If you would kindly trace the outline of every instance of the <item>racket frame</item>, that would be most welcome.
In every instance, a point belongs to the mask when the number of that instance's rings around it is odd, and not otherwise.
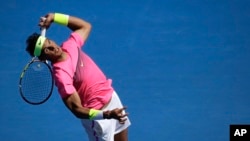
[[[24,101],[30,104],[35,105],[39,105],[45,103],[51,96],[53,92],[54,84],[54,79],[52,74],[52,70],[47,60],[43,61],[39,60],[37,57],[33,57],[31,61],[28,63],[27,63],[22,72],[20,76],[19,83],[19,91],[21,96]],[[33,62],[40,62],[45,64],[48,68],[50,72],[52,79],[52,83],[51,81],[52,85],[50,91],[50,92],[45,99],[38,102],[33,102],[29,100],[25,97],[23,92],[22,89],[22,81],[26,71]]]

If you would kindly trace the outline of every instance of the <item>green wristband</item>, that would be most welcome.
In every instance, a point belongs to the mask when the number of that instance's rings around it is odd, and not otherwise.
[[[96,120],[103,119],[103,112],[99,110],[91,109],[90,108],[89,115],[89,119],[92,120]]]
[[[54,16],[54,22],[62,25],[67,26],[68,24],[69,19],[69,15],[67,15],[59,13],[55,13]]]

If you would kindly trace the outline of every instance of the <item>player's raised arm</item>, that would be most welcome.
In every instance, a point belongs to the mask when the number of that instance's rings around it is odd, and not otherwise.
[[[39,23],[39,26],[44,27],[46,27],[48,29],[53,22],[66,26],[72,30],[73,31],[79,33],[79,35],[83,38],[84,42],[87,38],[91,30],[91,24],[84,20],[76,17],[59,13],[49,13],[45,16],[46,20],[45,21],[42,17]]]
[[[84,41],[86,40],[91,30],[91,24],[79,18],[73,16],[69,16],[68,26],[72,31],[77,32],[81,35]]]

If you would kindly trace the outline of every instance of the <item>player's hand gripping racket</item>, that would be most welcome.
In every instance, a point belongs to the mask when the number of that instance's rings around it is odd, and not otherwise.
[[[47,61],[42,61],[37,58],[38,57],[33,57],[31,61],[24,67],[24,69],[21,74],[19,82],[19,89],[21,96],[27,103],[35,105],[41,104],[45,102],[49,99],[52,94],[54,84],[54,80],[52,75],[52,71],[50,66]],[[41,36],[45,36],[46,29],[42,27],[41,32]]]

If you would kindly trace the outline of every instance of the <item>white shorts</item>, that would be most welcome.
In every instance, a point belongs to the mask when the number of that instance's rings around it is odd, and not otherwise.
[[[89,140],[92,141],[114,141],[114,135],[121,132],[122,131],[129,127],[131,123],[130,124],[130,120],[126,117],[127,119],[125,123],[124,124],[120,124],[118,120],[112,119],[95,120],[81,119],[82,124],[84,127],[88,135]],[[114,91],[112,95],[111,102],[110,100],[109,104],[102,109],[103,111],[108,110],[112,110],[116,108],[122,108],[123,106],[118,96],[115,91]]]

